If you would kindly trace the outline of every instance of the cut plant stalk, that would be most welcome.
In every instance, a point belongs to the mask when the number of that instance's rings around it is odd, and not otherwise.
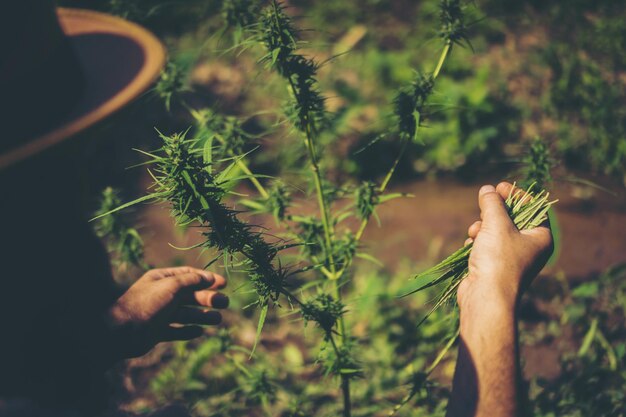
[[[459,285],[468,274],[469,258],[474,244],[470,243],[461,248],[436,265],[417,275],[413,278],[420,281],[419,287],[403,295],[403,297],[446,282],[448,285],[439,297],[430,311],[418,325],[422,324],[433,312],[447,302],[454,300]],[[516,188],[514,184],[505,202],[509,216],[519,230],[531,229],[539,226],[548,220],[548,211],[559,200],[550,200],[548,191],[544,190],[534,193],[533,189],[535,185],[531,184],[526,191]]]

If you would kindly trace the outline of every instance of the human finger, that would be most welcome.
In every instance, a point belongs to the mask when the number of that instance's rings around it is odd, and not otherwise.
[[[178,292],[184,292],[197,291],[213,287],[216,283],[215,277],[212,273],[205,271],[198,272],[194,271],[195,272],[184,273],[173,276],[167,279],[170,279],[178,285]]]
[[[475,239],[477,235],[480,230],[482,223],[482,221],[478,220],[473,223],[473,224],[469,226],[468,230],[468,234],[469,238],[474,239]]]
[[[199,273],[203,271],[189,266],[180,266],[178,267],[156,268],[149,271],[145,274],[157,279],[162,279],[170,277],[177,275],[188,273],[198,272]]]
[[[207,325],[216,325],[222,322],[222,316],[218,311],[200,309],[189,307],[180,307],[174,314],[172,318],[172,323],[184,324]]]
[[[201,291],[196,291],[187,295],[183,301],[184,303],[219,309],[226,309],[229,305],[229,297],[219,292],[210,290],[203,290]]]
[[[472,243],[473,243],[474,239],[470,238],[467,238],[464,243],[464,246],[466,246]]]
[[[204,276],[209,281],[212,277],[216,282],[218,274],[214,274],[213,272],[197,268],[186,266],[181,267],[167,268],[163,269],[166,277],[176,277],[180,275],[193,273],[198,274]],[[223,277],[219,276],[222,281]]]
[[[506,200],[516,187],[512,184],[508,182],[504,181],[502,181],[496,186],[496,190],[501,197]]]
[[[185,266],[186,267],[166,268],[161,270],[167,277],[176,278],[182,275],[192,274],[194,273],[203,276],[208,280],[214,279],[213,289],[220,289],[225,288],[227,283],[225,278],[221,275],[213,272],[197,268]]]
[[[505,200],[511,195],[518,195],[522,200],[524,204],[529,202],[533,197],[524,190],[524,189],[507,182],[501,182],[497,185],[496,190],[501,197]]]
[[[503,199],[492,185],[484,185],[479,189],[478,198],[479,206],[481,211],[482,227],[489,226],[511,228],[513,224],[509,216]]]
[[[203,328],[199,326],[185,326],[181,327],[169,326],[164,330],[160,339],[163,341],[184,341],[193,339],[201,336],[204,332]]]

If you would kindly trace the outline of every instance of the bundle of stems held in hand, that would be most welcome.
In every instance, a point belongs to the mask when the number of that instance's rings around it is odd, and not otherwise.
[[[426,320],[431,313],[445,303],[454,299],[458,288],[462,280],[467,276],[469,271],[468,266],[473,243],[469,243],[452,254],[436,265],[417,275],[413,278],[422,282],[420,286],[404,295],[408,295],[445,282],[449,284],[437,300],[430,312],[422,321]],[[549,192],[542,190],[537,193],[532,192],[535,184],[531,184],[529,188],[525,191],[514,186],[505,201],[508,213],[512,221],[519,230],[531,229],[539,226],[547,221],[550,208],[559,200],[549,200]]]

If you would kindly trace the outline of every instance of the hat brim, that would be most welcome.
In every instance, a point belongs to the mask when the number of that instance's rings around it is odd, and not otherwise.
[[[55,145],[71,137],[104,119],[129,103],[147,89],[155,80],[164,64],[165,58],[165,49],[156,37],[141,26],[107,14],[86,10],[58,8],[57,12],[60,25],[72,44],[82,68],[85,84],[81,97],[66,116],[43,134],[25,141],[17,147],[0,155],[0,169],[14,164]]]

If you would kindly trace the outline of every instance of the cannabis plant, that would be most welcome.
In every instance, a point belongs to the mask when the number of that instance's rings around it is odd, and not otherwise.
[[[94,229],[98,237],[104,240],[106,246],[108,251],[113,257],[113,262],[119,272],[125,273],[130,269],[134,267],[140,270],[145,270],[149,268],[144,259],[144,246],[143,241],[137,229],[132,226],[133,222],[129,216],[118,212],[108,216],[100,217],[94,225]],[[107,186],[102,192],[99,204],[99,208],[96,212],[97,216],[110,212],[121,205],[122,201],[117,190]]]
[[[447,58],[457,46],[469,45],[463,11],[464,7],[459,0],[440,0],[439,7],[441,52],[430,71],[416,71],[412,82],[399,88],[391,105],[395,127],[379,139],[398,144],[399,153],[380,182],[336,183],[330,180],[324,161],[329,150],[322,146],[321,136],[329,133],[333,115],[326,109],[326,100],[318,81],[318,74],[321,64],[303,52],[302,31],[297,28],[285,5],[275,0],[258,12],[256,3],[243,0],[231,0],[223,2],[223,12],[228,26],[238,31],[239,48],[255,54],[261,67],[281,80],[289,96],[280,110],[278,129],[286,129],[282,141],[297,141],[308,169],[306,184],[317,206],[317,214],[293,213],[291,195],[297,191],[285,181],[254,173],[248,162],[249,152],[255,151],[257,137],[245,129],[245,119],[218,114],[214,109],[198,108],[185,104],[195,125],[186,131],[172,134],[158,133],[163,145],[155,151],[141,151],[148,159],[146,163],[153,181],[149,194],[112,210],[108,214],[142,202],[152,201],[168,204],[178,226],[194,225],[204,238],[196,247],[214,250],[216,254],[207,267],[219,261],[227,271],[237,271],[246,275],[246,287],[256,296],[250,307],[258,307],[257,342],[271,307],[289,309],[300,315],[303,326],[311,325],[318,328],[322,345],[320,363],[326,373],[337,377],[341,388],[342,412],[345,417],[353,415],[351,383],[365,374],[358,352],[359,341],[345,316],[350,308],[343,295],[353,279],[355,257],[375,261],[371,255],[363,252],[360,242],[371,219],[376,217],[376,206],[403,194],[386,192],[394,173],[410,144],[421,144],[422,129],[433,112],[430,101]],[[264,226],[247,223],[242,207],[254,212],[271,215],[284,233],[272,235]],[[173,92],[180,89],[180,74],[172,74],[170,67],[164,74],[157,90],[168,106]],[[424,372],[414,374],[414,392],[421,390],[426,385],[426,378],[453,344],[454,338],[448,341],[438,359]],[[523,224],[534,224],[535,220],[522,213],[530,206],[519,206],[516,199],[513,205]],[[256,192],[257,196],[243,195],[234,190],[242,182],[247,182]],[[284,250],[295,247],[299,254],[295,262],[287,262]],[[272,386],[261,373],[253,387]],[[267,401],[271,396],[271,388],[266,394],[260,401]],[[250,354],[254,355],[256,340]]]

